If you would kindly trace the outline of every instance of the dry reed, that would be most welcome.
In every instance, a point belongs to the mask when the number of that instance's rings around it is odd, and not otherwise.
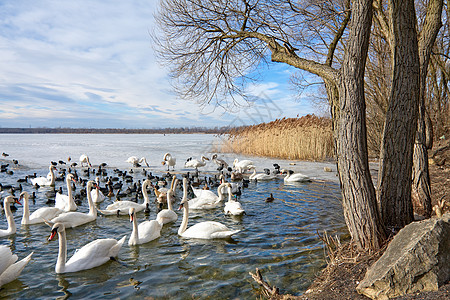
[[[274,157],[287,159],[310,160],[324,160],[333,157],[334,151],[333,135],[332,131],[331,120],[327,118],[318,117],[314,115],[308,115],[300,118],[283,118],[270,122],[231,130],[228,134],[227,140],[223,142],[220,148],[221,152],[229,152],[252,155]]]

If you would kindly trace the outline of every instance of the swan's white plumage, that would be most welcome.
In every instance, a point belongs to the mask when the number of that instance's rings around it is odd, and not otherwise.
[[[173,170],[176,164],[176,158],[175,158],[169,153],[165,153],[162,163],[163,165],[167,164],[169,171],[169,167],[173,167]]]
[[[145,157],[143,157],[139,159],[135,156],[130,156],[126,161],[126,162],[131,164],[135,167],[139,166],[140,163],[145,163],[148,168],[149,166],[149,165]]]
[[[64,224],[65,228],[73,228],[96,220],[97,216],[97,210],[92,200],[91,193],[92,188],[95,184],[94,181],[88,181],[87,186],[86,184],[87,195],[89,206],[89,213],[73,212],[67,212],[63,213],[52,219],[51,219],[50,223],[60,223]]]
[[[210,159],[204,156],[201,156],[201,160],[193,159],[191,159],[185,162],[185,168],[192,168],[199,169],[197,168],[202,167],[206,166],[206,161]]]
[[[65,211],[73,211],[77,210],[77,206],[74,201],[72,193],[72,187],[71,182],[76,180],[74,178],[73,174],[68,173],[66,176],[66,184],[68,192],[68,194],[64,195],[58,192],[56,193],[55,202],[55,207]]]
[[[129,212],[130,216],[130,220],[133,224],[133,228],[128,244],[133,245],[143,244],[151,241],[155,239],[160,237],[160,233],[163,225],[162,223],[156,220],[145,221],[140,223],[138,226],[137,219],[135,213],[134,208],[131,208]]]
[[[236,215],[241,215],[245,213],[245,211],[242,207],[241,203],[237,201],[232,199],[232,195],[231,186],[230,184],[227,184],[228,194],[228,200],[225,204],[224,208],[224,212],[227,214]]]
[[[103,210],[98,209],[99,212],[105,215],[115,215],[119,214],[121,215],[125,215],[129,214],[129,210],[130,208],[134,208],[136,212],[139,212],[145,209],[149,203],[149,198],[147,190],[147,186],[151,184],[151,181],[148,179],[143,182],[142,187],[142,191],[144,199],[144,202],[141,204],[131,201],[117,201],[109,205]]]
[[[257,174],[256,172],[256,168],[253,167],[253,172],[249,177],[250,180],[260,180],[258,181],[271,180],[276,178],[276,176],[274,175],[270,175],[265,173],[261,173]]]
[[[205,190],[197,191],[197,197],[190,200],[188,200],[190,209],[211,209],[215,208],[220,204],[224,197],[223,198],[223,193],[222,189],[227,185],[223,182],[217,189],[217,191],[218,195],[217,195],[213,192],[209,190]]]
[[[166,209],[161,210],[157,215],[156,220],[161,223],[164,224],[171,223],[169,222],[174,222],[178,219],[178,215],[173,210],[172,204],[173,202],[173,191],[171,188],[167,193],[167,202],[168,208]]]
[[[93,268],[101,265],[107,262],[112,258],[117,256],[125,240],[125,236],[118,241],[114,239],[98,239],[91,242],[76,251],[72,257],[66,262],[67,254],[67,244],[64,224],[57,223],[52,226],[52,233],[48,240],[52,240],[57,233],[59,237],[59,249],[57,262],[55,268],[55,273],[70,273]]]
[[[284,181],[287,182],[306,182],[310,181],[310,177],[309,177],[306,175],[299,173],[293,173],[293,171],[289,170],[283,170],[285,169],[281,170],[281,173],[286,174],[288,174],[284,177]]]
[[[31,259],[33,252],[23,259],[17,262],[18,257],[11,252],[10,248],[4,245],[0,245],[0,287],[18,278],[18,277]]]
[[[244,172],[253,167],[254,167],[253,161],[249,160],[245,160],[239,161],[238,158],[236,158],[233,163],[233,167],[240,173],[246,173]]]
[[[54,171],[55,167],[52,165],[50,165],[49,168],[49,173],[46,177],[42,177],[30,178],[32,185],[47,186],[54,186],[55,184],[55,178]]]
[[[16,233],[16,226],[13,215],[10,208],[10,204],[14,203],[15,202],[19,204],[21,204],[12,196],[7,196],[4,200],[4,210],[8,225],[8,228],[4,230],[0,230],[0,237],[3,237],[11,235]]]
[[[201,222],[194,225],[188,228],[189,209],[189,205],[187,199],[186,178],[183,178],[184,194],[183,199],[180,206],[184,209],[183,214],[183,220],[179,227],[178,234],[179,235],[186,238],[209,239],[224,238],[228,238],[240,231],[241,230],[231,230],[226,226],[218,222],[212,221]]]
[[[135,156],[131,156],[125,161],[128,163],[133,164],[131,165],[136,165],[138,162],[138,158]]]
[[[89,158],[86,154],[82,154],[79,159],[81,165],[82,167],[85,163],[86,164],[90,167],[92,167],[91,163],[90,162]]]
[[[50,220],[54,218],[60,214],[64,212],[64,211],[58,208],[54,207],[42,207],[34,211],[30,216],[29,205],[29,194],[25,191],[20,194],[19,200],[23,200],[23,214],[21,222],[22,225],[32,225],[42,223],[46,220]]]
[[[98,187],[92,190],[91,191],[91,196],[94,203],[100,203],[104,201],[105,199],[105,195],[101,192],[99,188]]]

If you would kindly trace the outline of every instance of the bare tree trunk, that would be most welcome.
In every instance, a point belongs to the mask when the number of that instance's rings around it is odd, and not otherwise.
[[[432,212],[431,199],[431,192],[429,172],[427,146],[427,140],[429,143],[430,137],[427,138],[427,132],[426,119],[427,121],[425,102],[425,93],[427,73],[432,47],[434,44],[441,25],[441,17],[443,5],[443,0],[431,0],[427,7],[427,13],[423,28],[420,37],[419,42],[420,76],[420,90],[418,124],[415,144],[414,149],[412,183],[412,197],[414,206],[423,211],[425,217],[430,217]]]
[[[392,42],[393,74],[389,105],[387,113],[380,157],[380,167],[378,185],[378,198],[382,214],[383,222],[387,229],[396,231],[413,221],[413,210],[411,198],[411,184],[413,149],[417,125],[417,121],[419,97],[419,73],[420,69],[417,38],[415,9],[413,0],[390,0],[390,18],[393,22],[391,27],[393,36]]]
[[[377,206],[375,192],[369,169],[366,133],[365,103],[364,90],[364,72],[369,40],[372,17],[372,0],[361,0],[352,2],[352,15],[347,52],[341,70],[341,77],[339,87],[339,115],[337,133],[337,154],[340,182],[342,187],[344,215],[349,230],[352,237],[361,249],[370,250],[378,249],[385,237]]]

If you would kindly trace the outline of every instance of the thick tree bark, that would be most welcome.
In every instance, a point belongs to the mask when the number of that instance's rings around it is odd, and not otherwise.
[[[427,7],[427,14],[418,44],[419,44],[420,74],[420,90],[418,122],[417,132],[414,147],[412,183],[412,198],[414,206],[421,209],[426,217],[430,217],[432,212],[431,201],[431,192],[429,172],[427,146],[430,140],[427,135],[425,99],[425,93],[427,72],[432,48],[435,42],[438,33],[441,26],[441,17],[443,5],[443,0],[431,0]]]
[[[411,198],[411,184],[413,149],[416,131],[419,99],[419,71],[420,71],[416,25],[415,9],[413,0],[390,0],[390,18],[392,22],[392,41],[393,75],[388,109],[386,119],[380,156],[380,167],[378,185],[378,200],[381,207],[383,222],[387,229],[395,232],[413,221],[413,210]]]
[[[366,130],[364,86],[364,72],[369,40],[372,17],[372,0],[361,0],[352,2],[352,16],[347,50],[341,70],[341,75],[339,87],[339,115],[337,133],[337,154],[340,182],[342,187],[344,215],[348,228],[353,239],[361,249],[370,250],[378,249],[384,239],[384,231],[380,218],[376,201],[376,196],[369,169],[367,146]]]

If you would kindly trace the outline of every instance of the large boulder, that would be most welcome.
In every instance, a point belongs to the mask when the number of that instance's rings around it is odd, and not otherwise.
[[[392,240],[382,257],[369,268],[364,278],[357,287],[358,292],[373,299],[387,299],[404,295],[406,294],[427,291],[435,291],[450,279],[450,213],[446,213],[442,218],[434,218],[412,223],[403,228]]]

